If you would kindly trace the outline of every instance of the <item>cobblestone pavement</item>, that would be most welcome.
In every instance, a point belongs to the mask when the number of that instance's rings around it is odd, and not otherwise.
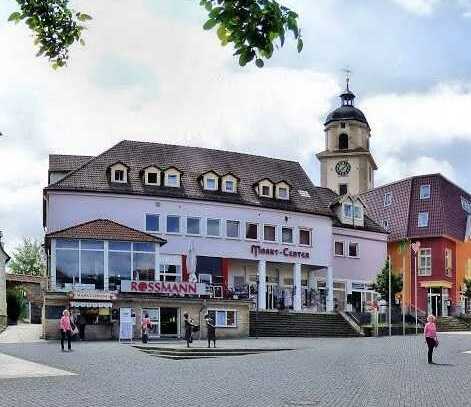
[[[426,361],[426,348],[421,337],[366,338],[332,339],[263,339],[269,347],[296,348],[296,350],[237,357],[174,361],[152,357],[129,346],[112,342],[74,343],[74,353],[61,353],[57,342],[22,344],[0,344],[0,352],[75,373],[76,376],[12,379],[0,380],[0,407],[76,407],[200,406],[208,407],[241,406],[245,407],[350,406],[386,406],[391,407],[428,406],[471,406],[471,355],[462,353],[471,349],[471,335],[443,335],[435,358],[438,365],[428,365]]]
[[[0,334],[0,343],[22,343],[37,342],[41,341],[40,337],[42,332],[42,324],[23,324],[21,323],[17,325],[8,326],[7,329]]]

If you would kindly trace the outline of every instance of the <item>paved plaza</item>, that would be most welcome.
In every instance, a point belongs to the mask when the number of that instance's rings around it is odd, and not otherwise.
[[[0,406],[5,407],[49,407],[78,406],[83,407],[136,406],[245,406],[281,407],[311,406],[471,406],[471,354],[463,353],[471,349],[471,335],[443,335],[436,356],[436,365],[427,365],[425,346],[421,337],[330,339],[255,339],[219,342],[220,347],[254,348],[259,347],[290,348],[295,350],[253,355],[207,359],[173,361],[150,356],[131,347],[113,342],[75,343],[73,353],[61,353],[57,342],[43,342],[16,344],[0,344],[0,353],[73,374],[53,376],[0,379]],[[0,358],[0,370],[5,369]]]

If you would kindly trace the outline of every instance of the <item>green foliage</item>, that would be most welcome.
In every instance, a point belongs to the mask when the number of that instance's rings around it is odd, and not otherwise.
[[[238,57],[240,66],[244,66],[254,60],[257,67],[261,68],[265,65],[263,59],[270,59],[275,47],[284,45],[286,32],[291,32],[297,41],[297,51],[302,52],[303,43],[298,25],[298,14],[274,0],[200,0],[200,4],[206,8],[209,18],[203,26],[206,31],[217,27],[217,35],[222,45],[232,44],[235,49],[234,55]]]
[[[16,274],[40,276],[45,276],[45,266],[41,254],[41,245],[35,240],[25,238],[22,244],[14,250],[12,258],[9,264],[10,271]]]
[[[27,26],[33,31],[35,39],[35,45],[39,45],[39,50],[36,55],[39,56],[45,55],[51,62],[53,68],[56,69],[65,65],[69,57],[69,47],[76,41],[84,45],[82,37],[82,31],[87,28],[81,24],[92,19],[89,15],[80,12],[76,12],[69,7],[69,0],[16,0],[21,9],[11,14],[8,20],[17,23],[24,20]]]
[[[264,67],[264,60],[271,58],[275,48],[284,45],[286,32],[291,32],[297,42],[297,49],[300,53],[303,48],[303,43],[298,25],[298,15],[287,7],[282,5],[276,0],[200,0],[200,4],[206,8],[209,18],[202,27],[207,31],[217,27],[216,33],[222,45],[232,44],[235,49],[234,55],[238,57],[239,65],[244,66],[253,60],[258,68]],[[52,63],[52,67],[56,69],[65,65],[69,58],[69,47],[76,42],[85,45],[81,32],[87,28],[81,24],[92,19],[89,15],[75,11],[69,7],[69,0],[16,0],[21,9],[11,14],[8,20],[17,23],[23,20],[34,33],[35,44],[39,46],[38,56],[46,56]]]
[[[25,315],[26,311],[26,301],[23,290],[18,287],[14,287],[16,288],[11,288],[7,289],[6,295],[7,305],[7,314],[9,319],[16,322],[20,317]]]
[[[382,269],[376,277],[376,281],[373,285],[373,289],[379,293],[384,300],[388,301],[389,295],[389,261],[386,261]],[[396,294],[402,291],[403,286],[403,282],[402,275],[391,272],[391,298],[394,300]]]
[[[399,254],[404,254],[410,247],[410,243],[411,243],[409,239],[403,239],[399,241],[398,246],[398,250]]]

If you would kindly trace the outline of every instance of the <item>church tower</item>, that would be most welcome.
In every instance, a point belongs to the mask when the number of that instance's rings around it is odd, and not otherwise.
[[[355,95],[349,90],[349,77],[347,83],[345,92],[340,95],[341,105],[327,116],[325,123],[325,150],[316,155],[321,165],[321,186],[326,187],[342,195],[348,193],[355,195],[360,194],[374,188],[374,171],[378,168],[370,152],[370,144],[371,130],[363,113],[354,106]]]

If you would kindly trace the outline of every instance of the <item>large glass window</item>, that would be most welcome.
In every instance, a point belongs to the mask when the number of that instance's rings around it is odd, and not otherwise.
[[[200,234],[200,219],[195,217],[187,217],[187,228],[186,230],[187,234],[198,235]]]
[[[153,253],[133,252],[133,280],[150,281],[155,281],[155,256]]]
[[[210,236],[220,236],[220,220],[218,219],[207,219],[207,235]]]
[[[104,241],[81,240],[81,284],[91,285],[91,288],[104,290]]]
[[[239,221],[229,220],[226,223],[226,236],[230,238],[239,238],[239,231],[240,223]]]
[[[166,281],[170,282],[181,281],[181,267],[178,265],[171,265],[161,264],[160,267],[160,281]]]
[[[167,216],[167,233],[180,233],[180,217],[178,216],[171,215]]]
[[[73,241],[78,246],[66,248],[67,243],[63,240],[64,244],[61,248],[61,241],[57,241],[56,252],[56,284],[57,288],[64,288],[68,285],[79,283],[79,256],[78,241]]]
[[[121,280],[131,280],[131,250],[125,251],[111,251],[110,247],[108,264],[109,268],[109,290],[113,291],[121,289]]]

